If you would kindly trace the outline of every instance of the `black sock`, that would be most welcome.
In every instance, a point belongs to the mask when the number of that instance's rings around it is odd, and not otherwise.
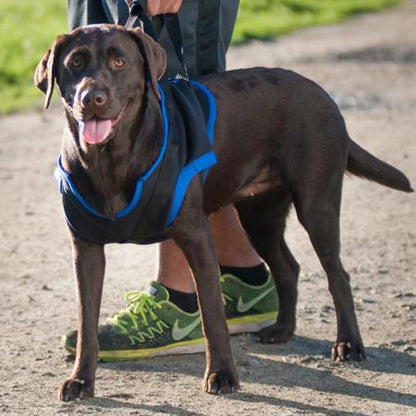
[[[198,309],[197,297],[196,293],[189,293],[177,291],[168,287],[164,286],[169,292],[169,300],[177,306],[184,311],[188,313],[195,313]]]
[[[268,271],[264,263],[258,264],[260,265],[249,267],[244,267],[220,266],[221,274],[231,274],[237,277],[244,282],[251,285],[258,286],[262,285],[267,282],[268,275]],[[197,293],[188,293],[175,290],[164,286],[169,291],[169,300],[185,312],[189,313],[193,313],[198,310]]]
[[[268,275],[268,271],[264,263],[259,264],[259,265],[251,267],[242,267],[220,266],[221,274],[231,274],[237,277],[244,282],[251,285],[258,286],[262,285],[267,282]]]

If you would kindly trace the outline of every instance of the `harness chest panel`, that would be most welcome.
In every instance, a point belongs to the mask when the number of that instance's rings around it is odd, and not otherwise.
[[[166,230],[174,221],[180,209],[189,184],[194,176],[205,171],[217,162],[212,149],[216,115],[215,99],[207,88],[198,82],[174,79],[160,81],[159,88],[162,96],[161,107],[164,123],[164,136],[163,145],[155,162],[137,181],[134,195],[128,206],[116,214],[116,219],[110,219],[93,209],[76,189],[71,177],[63,168],[60,159],[58,163],[58,170],[64,210],[67,223],[76,234],[85,240],[98,244],[117,243],[131,243],[146,244],[161,241],[166,238]]]

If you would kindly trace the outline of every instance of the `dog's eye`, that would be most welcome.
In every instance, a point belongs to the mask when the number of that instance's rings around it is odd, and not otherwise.
[[[77,69],[81,68],[82,64],[82,60],[78,58],[73,58],[75,59],[71,59],[71,62],[70,60],[69,64],[73,69]]]
[[[126,61],[124,59],[120,58],[117,58],[113,60],[113,66],[118,69],[124,67],[126,65]]]

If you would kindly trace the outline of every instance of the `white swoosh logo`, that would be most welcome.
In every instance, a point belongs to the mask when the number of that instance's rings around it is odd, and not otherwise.
[[[247,312],[250,309],[260,300],[270,293],[274,288],[272,285],[268,290],[262,293],[248,302],[246,303],[244,302],[241,296],[239,297],[237,305],[237,311],[241,313]]]
[[[172,338],[176,341],[178,341],[184,338],[188,335],[199,325],[201,321],[200,317],[196,319],[188,325],[184,327],[180,328],[178,325],[179,320],[177,319],[174,324],[172,331]]]

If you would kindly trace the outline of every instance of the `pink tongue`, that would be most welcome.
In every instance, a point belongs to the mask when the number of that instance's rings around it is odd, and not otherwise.
[[[82,137],[87,143],[92,144],[98,144],[103,142],[107,138],[110,133],[112,126],[111,120],[101,120],[93,119],[86,122],[79,122],[80,132]]]

